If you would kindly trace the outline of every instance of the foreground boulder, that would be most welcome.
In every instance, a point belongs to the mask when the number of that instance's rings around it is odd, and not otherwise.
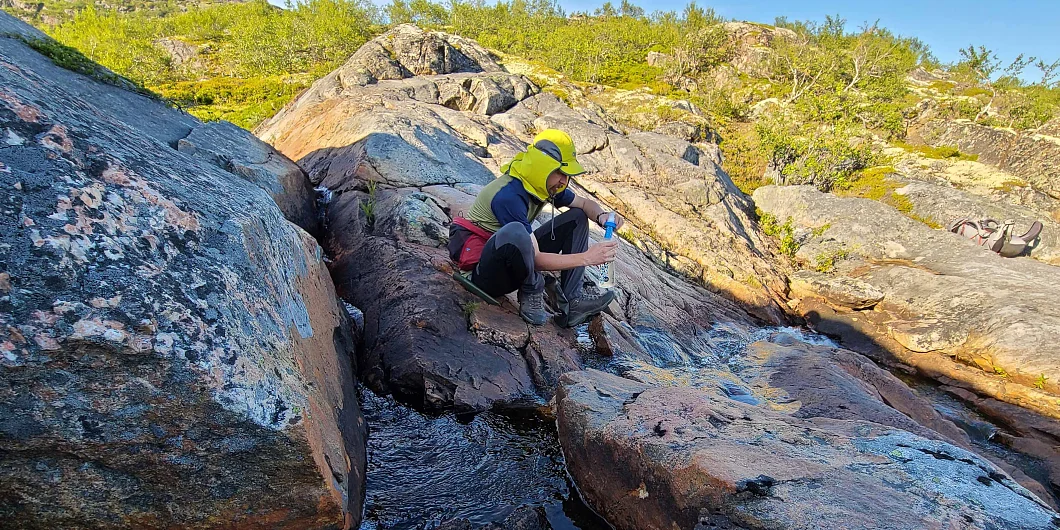
[[[832,300],[824,290],[800,300],[799,311],[821,330],[842,337],[847,344],[864,352],[888,350],[895,360],[917,368],[928,377],[949,377],[991,397],[1024,406],[1055,417],[1060,413],[1056,397],[1060,375],[1060,285],[1050,279],[1057,277],[1057,268],[1034,260],[1002,258],[954,234],[930,228],[881,203],[864,199],[844,199],[805,187],[768,187],[757,189],[754,198],[760,208],[782,220],[790,218],[796,228],[812,233],[797,254],[805,262],[835,261],[834,278],[853,278],[883,293],[883,299],[870,311],[843,311],[844,300]]]
[[[956,446],[864,420],[802,419],[775,413],[696,389],[650,386],[592,370],[564,375],[557,398],[558,427],[569,470],[587,502],[618,529],[722,528],[897,528],[953,527],[968,528],[1060,528],[1058,516],[989,462]]]
[[[0,236],[5,250],[0,265],[0,489],[0,520],[12,528],[214,528],[218,527],[347,528],[359,525],[364,493],[365,433],[355,390],[350,329],[315,240],[285,219],[268,191],[249,182],[275,177],[294,182],[296,173],[275,174],[260,166],[249,176],[236,167],[223,169],[216,163],[225,146],[211,145],[212,158],[177,151],[177,143],[203,124],[152,99],[61,69],[13,37],[0,37],[0,199],[4,206]],[[240,130],[223,132],[231,145],[261,145]],[[3,25],[19,25],[1,13]]]

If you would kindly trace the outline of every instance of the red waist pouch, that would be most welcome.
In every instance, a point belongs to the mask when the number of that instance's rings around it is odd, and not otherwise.
[[[451,256],[460,270],[469,271],[473,269],[479,261],[485,245],[492,233],[480,227],[469,220],[462,217],[454,217],[453,224],[465,229],[470,233],[461,246],[459,250],[459,255],[454,257],[455,252],[451,252]]]

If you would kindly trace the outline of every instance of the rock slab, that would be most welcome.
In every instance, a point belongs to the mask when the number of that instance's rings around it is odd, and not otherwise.
[[[676,387],[653,387],[591,370],[565,374],[557,398],[557,422],[568,469],[588,503],[618,529],[737,528],[845,529],[950,527],[971,528],[1060,528],[1060,517],[990,463],[956,446],[868,422],[784,416],[698,390]]]
[[[894,354],[900,362],[919,368],[926,376],[958,379],[979,392],[1056,417],[1060,412],[1055,396],[1059,390],[1052,382],[1060,378],[1060,283],[1049,280],[1058,276],[1056,267],[1028,258],[1005,259],[954,234],[930,228],[877,201],[837,197],[806,186],[781,187],[769,186],[756,190],[754,198],[760,208],[782,220],[790,218],[796,228],[821,234],[808,238],[798,254],[810,255],[840,251],[849,257],[840,261],[832,275],[834,280],[855,279],[884,293],[884,299],[871,310],[840,318],[829,332],[855,342],[869,340]],[[799,310],[817,324],[826,312],[806,308]]]
[[[216,528],[220,527],[345,528],[358,526],[364,496],[365,431],[355,389],[351,329],[315,240],[286,220],[268,192],[205,159],[175,150],[178,141],[203,124],[155,100],[61,69],[14,38],[0,36],[0,212],[0,404],[0,519],[6,528]],[[19,25],[0,12],[3,25]]]

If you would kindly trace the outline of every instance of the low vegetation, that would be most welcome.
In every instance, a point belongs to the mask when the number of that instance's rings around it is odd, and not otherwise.
[[[796,254],[801,247],[801,243],[795,238],[795,229],[791,217],[781,224],[774,215],[757,210],[760,226],[765,234],[776,238],[779,244],[779,251],[793,261]]]
[[[916,153],[927,158],[936,159],[942,159],[976,161],[978,160],[978,155],[961,153],[956,146],[939,146],[935,147],[924,145],[914,145],[899,141],[894,143],[894,145],[908,151]]]
[[[243,3],[205,4],[198,6],[162,3],[125,13],[84,5],[58,25],[41,28],[65,47],[80,51],[86,57],[156,93],[204,120],[226,119],[249,129],[273,114],[317,78],[341,65],[358,47],[385,29],[379,22],[378,11],[368,0],[309,0],[281,9],[259,0]]]

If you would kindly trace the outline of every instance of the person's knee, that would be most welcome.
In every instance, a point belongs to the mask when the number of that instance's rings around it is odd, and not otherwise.
[[[533,246],[531,239],[534,236],[526,231],[525,225],[518,222],[511,222],[503,226],[494,236],[497,240],[497,246],[500,247],[507,244],[513,245],[518,248],[523,252],[528,251],[532,252]]]

